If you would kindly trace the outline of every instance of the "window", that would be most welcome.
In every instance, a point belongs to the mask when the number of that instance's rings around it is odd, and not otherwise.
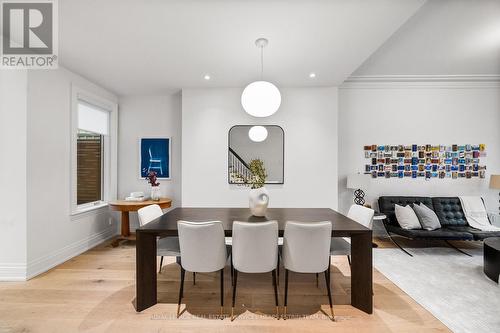
[[[103,156],[104,150],[103,145],[104,139],[103,135],[95,133],[79,130],[77,138],[77,205],[78,205],[103,201],[102,176],[103,178]]]
[[[109,134],[109,111],[103,110],[96,106],[87,103],[78,99],[78,121],[77,144],[77,205],[92,204],[98,204],[104,201],[103,188],[104,163],[105,151],[104,143],[106,138]]]
[[[72,210],[73,214],[101,207],[116,196],[116,104],[111,103],[82,92],[78,88],[74,88],[73,99],[72,126]]]

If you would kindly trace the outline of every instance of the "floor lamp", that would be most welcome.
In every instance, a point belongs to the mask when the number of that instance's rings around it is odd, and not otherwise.
[[[491,175],[490,178],[489,188],[492,189],[500,190],[500,175]],[[499,213],[500,211],[500,206],[499,208]],[[500,205],[500,201],[499,199],[499,203]]]
[[[368,186],[369,180],[367,176],[359,173],[358,174],[354,174],[348,175],[347,182],[347,188],[349,189],[353,189],[354,191],[354,203],[358,205],[363,205],[365,204],[365,200],[364,198],[365,194],[364,189],[365,191]]]

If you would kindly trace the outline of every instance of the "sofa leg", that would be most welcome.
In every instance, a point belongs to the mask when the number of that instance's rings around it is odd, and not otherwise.
[[[463,254],[468,255],[466,256],[472,257],[472,255],[458,248],[452,244],[447,240],[445,240],[446,244],[452,248]]]
[[[400,249],[405,253],[411,257],[413,257],[413,255],[403,248],[400,244],[396,242],[390,234],[389,232],[388,235],[392,242]]]

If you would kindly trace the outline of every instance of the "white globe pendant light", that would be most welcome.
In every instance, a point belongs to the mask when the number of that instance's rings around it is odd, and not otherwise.
[[[255,117],[266,117],[270,116],[276,112],[280,106],[281,102],[281,95],[277,87],[273,84],[266,81],[256,81],[249,84],[244,90],[241,97],[241,102],[244,109],[247,113]]]
[[[261,80],[253,82],[246,86],[241,97],[241,103],[245,111],[249,114],[255,117],[267,117],[272,115],[279,109],[281,102],[281,95],[279,89],[273,84],[267,81],[262,80],[263,74],[263,48],[268,45],[268,40],[264,38],[258,38],[255,43],[261,50]]]
[[[268,133],[267,129],[263,126],[252,126],[249,130],[248,135],[250,139],[254,142],[261,142],[267,139]]]

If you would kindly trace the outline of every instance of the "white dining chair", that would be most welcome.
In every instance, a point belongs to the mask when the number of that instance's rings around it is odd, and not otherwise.
[[[236,295],[237,281],[238,273],[272,273],[277,319],[279,319],[279,309],[276,272],[278,261],[278,225],[277,221],[258,222],[242,222],[234,221],[232,229],[232,253],[231,258],[234,276],[233,287],[231,315],[231,320],[234,320],[234,310]]]
[[[289,271],[300,273],[324,273],[328,293],[331,315],[331,319],[334,320],[334,316],[330,286],[330,248],[332,228],[332,224],[329,220],[322,222],[287,222],[285,226],[283,248],[283,263],[285,270],[285,289],[283,319],[286,319],[287,309]]]
[[[180,317],[180,308],[183,295],[185,271],[198,272],[220,272],[220,316],[223,320],[224,292],[224,269],[227,259],[227,252],[224,237],[224,230],[221,221],[194,222],[184,221],[178,221],[178,229],[181,258],[180,264],[181,266],[181,280],[178,303],[177,316]]]
[[[359,205],[352,205],[349,210],[347,216],[348,217],[361,224],[371,230],[373,225],[373,219],[374,213],[375,213],[373,209],[363,206]]]
[[[157,242],[157,256],[161,256],[159,272],[160,274],[161,272],[163,261],[163,257],[166,256],[180,258],[180,254],[179,241],[178,237],[166,237],[160,238]],[[162,216],[163,212],[159,205],[153,204],[142,208],[138,210],[139,223],[141,227],[158,218]]]
[[[372,230],[374,210],[360,205],[355,204],[351,206],[348,212],[347,217]],[[331,243],[330,255],[346,255],[350,266],[351,263],[350,257],[351,253],[351,245],[348,241],[343,238],[339,237],[333,237]]]

